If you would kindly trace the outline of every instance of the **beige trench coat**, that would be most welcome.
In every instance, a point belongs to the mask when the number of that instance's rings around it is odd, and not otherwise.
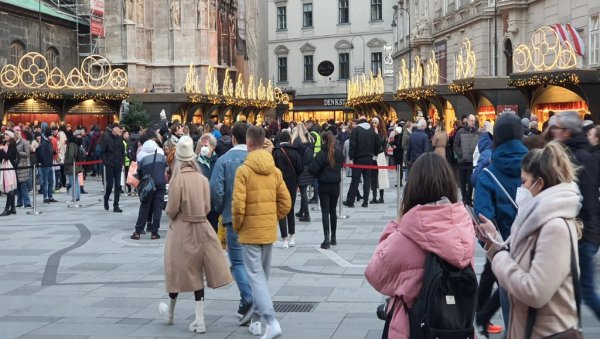
[[[168,201],[166,208],[166,213],[171,220],[166,240],[164,265],[166,288],[168,293],[190,292],[199,290],[204,288],[204,277],[209,288],[216,288],[232,283],[232,278],[227,260],[222,249],[216,233],[205,217],[210,210],[210,192],[208,180],[199,172],[190,167],[186,167],[170,181]]]
[[[577,236],[573,220],[578,215],[580,194],[576,183],[564,183],[546,189],[520,209],[511,229],[511,252],[503,251],[493,256],[492,267],[500,285],[508,291],[511,306],[508,333],[508,339],[525,339],[525,331],[529,306],[537,309],[537,317],[533,332],[532,339],[542,338],[568,329],[577,325],[577,317],[571,273],[571,247],[569,231],[573,240],[572,244],[577,252]],[[534,259],[532,263],[531,253],[537,240]]]
[[[440,155],[445,158],[446,156],[446,147],[448,143],[449,138],[447,133],[444,131],[440,131],[442,132],[436,132],[433,137],[432,140],[432,146],[434,150],[434,152]]]

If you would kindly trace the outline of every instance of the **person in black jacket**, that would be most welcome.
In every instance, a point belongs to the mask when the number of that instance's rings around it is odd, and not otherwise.
[[[336,138],[331,132],[327,132],[323,138],[323,148],[316,156],[309,169],[310,173],[316,178],[319,184],[319,197],[322,215],[324,238],[321,248],[325,249],[329,249],[331,245],[337,245],[336,235],[337,225],[337,216],[336,207],[340,192],[341,170],[344,159],[342,150],[336,146]]]
[[[44,199],[43,202],[47,203],[58,202],[53,197],[54,174],[53,165],[53,157],[55,153],[50,140],[52,137],[52,133],[49,127],[43,130],[40,146],[36,151],[36,157],[39,163],[40,183],[41,188]]]
[[[106,133],[103,139],[101,149],[103,164],[105,166],[106,170],[104,202],[104,209],[108,211],[109,209],[109,198],[114,186],[114,191],[113,212],[120,213],[123,211],[119,208],[119,200],[121,187],[120,186],[121,173],[123,168],[125,151],[123,142],[121,136],[122,130],[119,124],[115,123],[110,133]]]
[[[379,153],[380,144],[378,137],[364,115],[362,115],[357,125],[352,131],[350,138],[349,149],[349,159],[356,165],[372,165],[373,157]],[[363,186],[363,202],[362,207],[368,207],[368,200],[371,181],[371,170],[366,169],[352,168],[352,180],[347,195],[346,200],[342,203],[346,206],[351,208],[354,207],[354,203],[360,179],[362,174]]]
[[[279,145],[273,151],[274,160],[276,167],[280,169],[283,175],[283,179],[290,194],[292,201],[292,206],[295,204],[297,193],[298,181],[298,177],[303,171],[303,159],[298,149],[291,144],[291,136],[288,131],[283,131],[278,135]],[[294,237],[295,233],[295,224],[294,209],[291,208],[287,216],[279,221],[279,226],[282,239],[282,248],[295,247],[295,241]]]
[[[595,267],[594,258],[600,246],[600,227],[598,218],[600,211],[598,173],[599,169],[597,159],[592,153],[591,147],[583,130],[583,123],[576,111],[566,111],[556,115],[556,123],[552,132],[555,139],[563,143],[571,151],[573,163],[582,167],[577,173],[577,182],[583,199],[581,208],[578,217],[583,223],[583,235],[579,243],[580,282],[582,299],[592,310],[599,321],[600,319],[600,296],[596,293],[595,282]]]
[[[0,183],[0,190],[7,195],[6,203],[4,211],[0,215],[1,216],[5,216],[13,214],[16,214],[15,201],[15,196],[18,182],[15,168],[19,167],[17,159],[18,155],[14,132],[9,130],[5,130],[3,144],[0,148],[0,162],[3,168],[13,168],[10,170],[5,171],[3,180]],[[6,167],[4,162],[8,162]]]

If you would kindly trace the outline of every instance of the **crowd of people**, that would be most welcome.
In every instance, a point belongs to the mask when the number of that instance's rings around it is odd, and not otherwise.
[[[142,196],[131,240],[139,240],[148,231],[152,240],[160,238],[159,230],[163,209],[170,221],[165,250],[165,278],[169,301],[159,305],[159,311],[172,325],[178,293],[195,292],[195,318],[188,329],[204,333],[204,276],[208,287],[217,288],[235,280],[240,296],[238,319],[254,335],[262,335],[261,317],[266,323],[263,339],[282,336],[267,286],[273,246],[279,237],[282,250],[296,245],[296,222],[310,221],[309,203],[320,203],[323,231],[322,250],[337,246],[337,205],[342,175],[353,177],[342,203],[349,208],[362,199],[362,207],[384,202],[384,190],[390,187],[387,169],[356,167],[343,169],[344,164],[371,166],[397,165],[404,187],[400,217],[387,225],[366,272],[367,279],[380,293],[390,296],[386,333],[390,338],[410,338],[409,311],[418,298],[426,275],[425,260],[430,252],[459,270],[473,265],[477,238],[488,256],[479,282],[474,330],[482,337],[503,331],[503,326],[490,323],[494,314],[501,309],[508,338],[544,337],[577,328],[579,307],[574,306],[580,289],[583,301],[600,320],[600,298],[595,291],[595,256],[600,244],[599,212],[600,129],[576,112],[562,112],[551,117],[540,132],[534,116],[522,118],[512,113],[501,114],[494,123],[487,121],[480,126],[474,115],[461,117],[448,134],[442,121],[434,126],[426,120],[390,122],[379,116],[361,116],[353,122],[271,122],[260,126],[240,121],[230,126],[210,120],[202,126],[167,121],[165,116],[152,128],[126,130],[116,122],[103,130],[98,126],[86,127],[41,123],[3,126],[0,153],[1,190],[7,197],[3,216],[15,214],[17,207],[31,207],[32,178],[36,175],[46,204],[54,203],[54,192],[73,189],[76,200],[85,192],[85,177],[101,175],[104,181],[103,208],[108,211],[112,194],[112,211],[120,214],[119,197],[125,193]],[[225,240],[229,266],[218,234],[221,229]],[[86,160],[101,160],[101,164],[79,164]],[[297,195],[301,195],[298,212],[294,208]],[[571,268],[578,263],[581,276]],[[36,163],[37,174],[29,167]]]

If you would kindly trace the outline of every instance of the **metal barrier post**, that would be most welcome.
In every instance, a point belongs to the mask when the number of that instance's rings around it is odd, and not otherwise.
[[[349,217],[350,216],[344,214],[343,209],[343,194],[345,171],[344,167],[342,167],[341,172],[340,191],[338,205],[338,213],[337,218],[340,219],[348,219]]]
[[[33,178],[33,187],[32,191],[33,197],[33,210],[26,213],[29,215],[37,215],[42,214],[42,211],[37,211],[36,197],[37,191],[37,181],[36,179],[37,167],[35,163],[33,166],[33,173],[34,171]]]
[[[79,186],[79,184],[76,171],[76,162],[74,162],[73,165],[73,172],[72,174],[73,176],[71,180],[72,200],[68,206],[66,207],[71,208],[79,208],[83,206],[79,204],[78,203],[76,199],[76,189],[75,185]]]
[[[401,195],[402,180],[401,177],[402,165],[397,165],[397,182],[396,186],[397,192],[397,218],[399,221],[400,217]]]

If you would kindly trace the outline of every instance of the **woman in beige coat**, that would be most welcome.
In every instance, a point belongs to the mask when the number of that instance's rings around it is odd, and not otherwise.
[[[169,324],[173,324],[174,310],[178,294],[182,292],[194,292],[196,301],[195,308],[195,321],[189,325],[189,331],[202,333],[206,332],[203,315],[204,281],[205,276],[209,288],[217,288],[231,283],[232,279],[228,264],[216,234],[207,219],[207,215],[210,210],[210,194],[208,180],[201,174],[193,148],[193,140],[188,136],[182,136],[177,143],[169,188],[168,202],[166,208],[166,213],[171,221],[167,235],[164,264],[166,288],[170,298],[170,304],[162,303],[158,306],[160,313],[167,319]]]
[[[443,121],[438,121],[435,133],[432,139],[432,146],[435,153],[445,158],[446,156],[446,148],[449,139],[448,135],[445,130],[444,126]]]
[[[509,294],[511,308],[509,319],[508,338],[513,339],[527,338],[526,331],[529,309],[534,308],[536,313],[531,338],[542,338],[577,327],[578,317],[575,301],[573,278],[571,274],[572,245],[575,252],[574,260],[577,261],[577,233],[574,221],[579,211],[581,194],[575,181],[575,169],[563,147],[555,141],[543,148],[530,151],[523,160],[521,175],[523,183],[517,194],[518,214],[511,228],[510,245],[510,252],[498,244],[502,239],[491,222],[480,215],[483,222],[477,229],[479,238],[486,243],[485,248],[498,282]]]

